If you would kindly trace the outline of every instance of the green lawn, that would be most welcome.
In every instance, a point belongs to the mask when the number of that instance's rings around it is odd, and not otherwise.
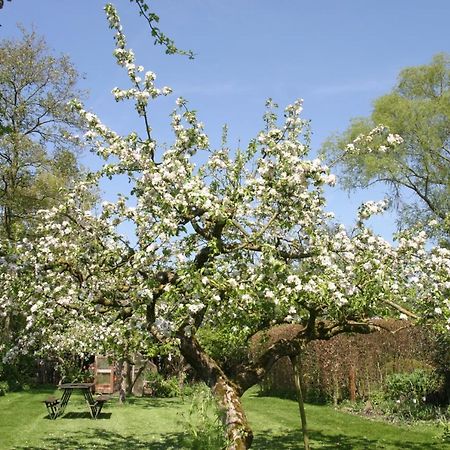
[[[181,413],[186,413],[190,404],[189,399],[132,399],[128,405],[120,406],[114,398],[107,404],[98,420],[91,420],[82,396],[74,393],[64,416],[54,421],[48,419],[42,401],[52,390],[42,390],[30,392],[12,393],[0,398],[0,449],[43,450],[65,450],[92,449],[103,450],[150,449],[159,450],[182,449],[181,441],[184,432]],[[307,410],[311,431],[311,441],[313,449],[380,449],[431,450],[450,449],[436,438],[440,431],[437,427],[429,426],[400,427],[366,420],[337,411],[330,407],[308,405]],[[302,448],[302,438],[297,426],[299,421],[296,403],[292,401],[258,396],[252,391],[244,395],[244,404],[255,433],[254,450],[277,450]]]

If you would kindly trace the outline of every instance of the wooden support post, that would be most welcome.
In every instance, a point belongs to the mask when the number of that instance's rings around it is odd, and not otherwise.
[[[349,383],[349,398],[351,402],[356,402],[356,371],[354,366],[352,365],[349,370],[349,379],[348,377]]]
[[[305,450],[310,450],[309,441],[309,437],[307,423],[306,414],[304,406],[304,396],[305,388],[303,378],[303,373],[301,363],[301,355],[296,356],[292,356],[290,357],[293,368],[294,373],[294,377],[297,394],[299,409],[301,420],[302,430],[304,445]]]

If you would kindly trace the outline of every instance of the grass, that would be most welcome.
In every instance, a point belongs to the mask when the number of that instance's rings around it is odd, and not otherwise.
[[[428,450],[450,450],[450,446],[443,443],[439,437],[441,433],[437,426],[426,424],[410,426],[401,426],[380,422],[373,421],[334,410],[331,406],[306,405],[307,418],[310,432],[310,440],[312,449],[322,449],[333,450],[337,449],[354,450],[381,449]],[[266,397],[257,397],[252,393],[244,399],[244,406],[255,430],[254,448],[258,450],[278,450],[302,448],[302,436],[300,430],[300,422],[297,405],[295,401]]]
[[[55,392],[51,389],[41,389],[28,392],[10,393],[0,399],[0,450],[76,450],[83,449],[110,450],[141,449],[164,450],[181,450],[184,431],[181,414],[189,410],[190,400],[172,399],[132,398],[127,405],[121,406],[113,399],[107,404],[98,420],[92,420],[81,395],[74,393],[63,417],[54,421],[47,418],[42,399]],[[312,449],[330,449],[363,450],[370,449],[439,450],[450,449],[449,445],[444,444],[436,437],[439,433],[438,427],[429,425],[397,426],[368,420],[337,411],[328,406],[306,405],[310,427]],[[254,389],[244,396],[243,402],[255,434],[253,448],[257,450],[278,450],[303,448],[296,402],[277,398],[259,397]]]

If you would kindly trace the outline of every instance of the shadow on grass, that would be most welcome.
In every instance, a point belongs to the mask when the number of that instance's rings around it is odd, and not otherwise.
[[[92,420],[92,418],[89,412],[69,412],[64,414],[61,418],[62,419],[88,419]],[[112,414],[112,413],[105,412],[101,412],[99,416],[98,416],[96,420],[106,419],[110,419]]]
[[[313,448],[320,443],[320,449],[333,450],[339,449],[342,450],[358,450],[392,448],[396,448],[406,450],[424,450],[424,442],[416,442],[402,439],[396,440],[391,439],[383,441],[379,441],[367,438],[351,436],[347,436],[342,434],[326,434],[319,431],[310,430],[310,440]],[[276,435],[272,434],[271,430],[265,430],[264,435],[257,435],[254,440],[253,447],[259,450],[291,450],[295,448],[303,449],[303,437],[300,431],[288,431],[281,435]],[[443,450],[442,443],[433,443],[429,442],[426,446],[427,450]]]
[[[15,447],[16,450],[89,450],[93,448],[97,450],[127,450],[131,449],[136,450],[178,450],[182,449],[182,433],[169,433],[161,437],[158,442],[146,441],[141,439],[112,432],[99,430],[94,430],[87,432],[79,432],[71,434],[65,434],[64,437],[53,437],[46,439],[42,446],[37,446]]]
[[[144,397],[131,397],[126,399],[125,405],[129,405],[138,406],[144,408],[162,408],[167,407],[175,408],[180,408],[183,406],[180,402],[180,397],[174,398],[166,398]]]
[[[186,448],[183,444],[183,433],[170,433],[160,436],[154,436],[158,441],[145,439],[102,430],[90,430],[85,432],[81,431],[59,437],[50,437],[40,446],[13,447],[17,450],[89,450],[93,448],[97,450],[145,450],[181,450]],[[313,448],[318,445],[323,450],[365,450],[389,448],[396,448],[404,450],[424,450],[424,444],[406,440],[393,440],[379,441],[371,439],[337,434],[325,434],[319,431],[312,430],[309,435]],[[290,450],[303,448],[303,438],[299,431],[287,431],[281,435],[274,435],[270,429],[265,431],[264,435],[258,434],[255,438],[252,448],[259,450]],[[443,450],[442,444],[436,443],[427,443],[426,450]]]

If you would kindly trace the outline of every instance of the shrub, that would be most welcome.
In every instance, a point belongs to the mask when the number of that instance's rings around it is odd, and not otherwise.
[[[4,396],[9,390],[9,387],[7,382],[6,381],[2,381],[1,383],[0,381],[0,396]]]
[[[212,328],[208,327],[202,327],[198,333],[199,340],[204,348],[216,361],[220,361],[223,367],[231,367],[240,362],[247,351],[247,335],[244,329],[231,330],[227,328],[216,327]]]
[[[192,450],[221,450],[227,447],[226,433],[222,418],[222,413],[219,409],[209,390],[205,385],[197,385],[194,392],[189,410],[187,414],[181,413],[181,422],[187,432],[183,440],[183,446]]]
[[[150,389],[153,396],[167,398],[180,396],[182,392],[179,382],[178,378],[174,376],[166,378],[158,373],[149,373],[146,377],[146,387]]]
[[[448,347],[443,344],[439,350],[436,335],[426,329],[417,326],[404,328],[404,322],[390,320],[377,320],[383,330],[366,335],[341,334],[328,341],[313,341],[308,344],[302,357],[306,390],[305,401],[319,403],[328,402],[339,403],[348,398],[364,401],[371,400],[374,393],[383,389],[386,379],[393,373],[410,372],[420,368],[428,372],[436,367],[445,377],[446,373],[450,385],[450,371],[448,371]],[[268,373],[262,384],[264,394],[288,396],[295,395],[295,389],[292,370],[289,358],[281,358]],[[300,330],[300,325],[282,325],[272,329],[264,336],[252,341],[251,352],[257,355],[260,347],[265,348],[282,339],[288,339]],[[426,400],[435,404],[445,405],[447,397],[450,398],[450,387],[447,395],[443,384],[439,392]],[[395,334],[387,330],[397,330]],[[440,365],[447,368],[446,372]],[[442,357],[446,352],[447,358]]]
[[[385,384],[382,389],[371,392],[369,400],[365,402],[358,402],[352,405],[348,402],[344,402],[346,408],[357,413],[381,415],[392,420],[398,419],[411,421],[418,420],[426,420],[448,418],[449,409],[446,413],[444,408],[433,405],[428,400],[429,396],[434,396],[435,392],[440,390],[444,381],[442,377],[438,375],[436,371],[428,371],[421,369],[417,369],[412,372],[392,374],[386,377]]]
[[[13,364],[2,364],[0,367],[0,380],[7,383],[8,391],[19,391],[23,389],[27,386],[31,386],[35,385],[36,377],[36,363],[33,358],[26,356],[22,356]]]
[[[428,403],[427,399],[432,396],[442,388],[443,379],[437,375],[435,371],[426,371],[421,369],[417,369],[409,373],[403,373],[393,374],[387,377],[384,389],[385,400],[393,405],[391,413],[404,419],[411,420],[426,420],[435,418],[439,415],[440,409]]]
[[[427,397],[440,389],[442,381],[436,374],[435,372],[431,372],[420,369],[417,369],[409,373],[398,373],[389,375],[386,379],[384,390],[387,398],[396,401],[417,403],[426,401]]]

